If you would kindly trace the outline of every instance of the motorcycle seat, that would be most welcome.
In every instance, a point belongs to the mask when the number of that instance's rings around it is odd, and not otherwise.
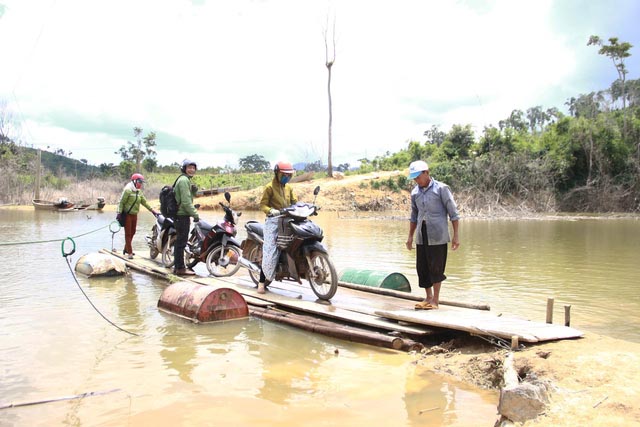
[[[212,230],[213,229],[213,225],[210,224],[204,221],[205,220],[200,220],[199,223],[200,228],[205,232],[208,232]]]
[[[174,223],[173,219],[162,216],[164,215],[159,215],[157,220],[161,227],[161,229],[163,229],[171,227],[175,224]]]
[[[263,236],[263,224],[259,222],[255,221],[250,221],[245,224],[246,229],[259,235],[259,236]]]

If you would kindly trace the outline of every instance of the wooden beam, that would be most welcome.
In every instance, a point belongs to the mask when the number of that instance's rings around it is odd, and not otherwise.
[[[412,294],[407,292],[384,288],[380,288],[347,282],[339,281],[337,285],[344,287],[360,291],[378,294],[380,295],[391,296],[404,299],[416,301],[420,301],[424,300],[424,297]],[[486,304],[480,304],[460,302],[454,301],[440,300],[439,304],[466,308],[490,311],[490,306]]]
[[[412,340],[384,334],[378,332],[370,331],[312,317],[274,309],[255,307],[250,307],[250,314],[256,317],[290,325],[301,329],[344,340],[398,350],[417,350],[423,347],[422,345]]]

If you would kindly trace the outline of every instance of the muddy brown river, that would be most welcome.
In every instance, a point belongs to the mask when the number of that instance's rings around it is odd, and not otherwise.
[[[414,355],[341,341],[254,318],[211,324],[195,325],[157,310],[157,302],[166,282],[137,272],[120,278],[76,278],[91,301],[110,321],[139,336],[126,335],[100,317],[80,291],[62,253],[60,240],[71,235],[77,246],[70,266],[83,254],[113,247],[108,226],[115,212],[37,212],[29,208],[0,208],[0,254],[6,265],[0,287],[0,358],[2,362],[0,406],[16,405],[0,411],[0,426],[49,426],[244,425],[443,426],[494,425],[498,394],[455,382],[414,364]],[[563,322],[563,305],[571,305],[572,327],[640,343],[638,279],[640,272],[640,220],[590,217],[584,218],[521,220],[462,220],[461,225],[461,249],[450,253],[442,299],[488,303],[493,311],[544,321],[547,298],[555,298],[557,322]],[[407,232],[406,213],[348,214],[323,212],[313,219],[325,229],[325,241],[338,270],[357,268],[404,273],[415,288],[414,254],[403,247]],[[138,254],[147,253],[143,237],[152,226],[153,216],[142,212],[133,247]],[[247,219],[262,218],[260,213],[246,211],[240,219],[239,238],[244,236],[242,226]],[[211,222],[220,218],[220,212],[203,212],[202,217]],[[113,236],[113,246],[122,250],[122,232]],[[89,393],[82,399],[66,399]],[[196,270],[205,275],[203,265]]]

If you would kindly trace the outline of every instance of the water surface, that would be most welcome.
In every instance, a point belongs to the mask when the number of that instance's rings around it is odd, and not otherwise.
[[[123,278],[77,278],[82,289],[108,319],[138,336],[125,335],[101,318],[82,295],[61,252],[60,239],[73,235],[77,252],[71,259],[71,267],[81,255],[109,248],[123,249],[123,233],[111,234],[107,228],[115,213],[85,212],[60,213],[0,208],[1,254],[6,266],[0,288],[0,357],[2,361],[0,405],[44,400],[90,392],[106,393],[82,399],[0,410],[0,426],[43,425],[312,425],[405,425],[409,426],[494,425],[497,395],[448,380],[414,364],[414,356],[337,340],[254,318],[197,326],[157,310],[157,302],[166,282],[135,272]],[[572,305],[572,326],[640,343],[636,328],[640,305],[637,288],[640,222],[633,219],[602,220],[594,218],[579,220],[495,221],[466,220],[461,223],[462,248],[450,255],[442,298],[488,303],[496,311],[544,321],[547,297],[555,297],[557,322],[563,322],[563,305]],[[315,220],[324,227],[327,245],[338,269],[363,268],[404,273],[415,287],[414,254],[404,247],[408,225],[399,212],[373,218],[323,212]],[[136,253],[147,253],[143,237],[152,224],[153,217],[142,212],[134,245]],[[202,217],[213,222],[220,212],[203,212]],[[240,224],[262,214],[247,212]]]

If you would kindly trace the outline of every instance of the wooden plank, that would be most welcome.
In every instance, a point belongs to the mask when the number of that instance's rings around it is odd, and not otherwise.
[[[375,314],[388,318],[412,323],[464,331],[475,334],[489,336],[494,336],[510,340],[512,336],[518,336],[520,341],[535,342],[581,337],[584,333],[569,327],[502,316],[498,317],[485,311],[474,311],[451,307],[441,307],[436,310],[400,310],[392,311],[378,310]]]

